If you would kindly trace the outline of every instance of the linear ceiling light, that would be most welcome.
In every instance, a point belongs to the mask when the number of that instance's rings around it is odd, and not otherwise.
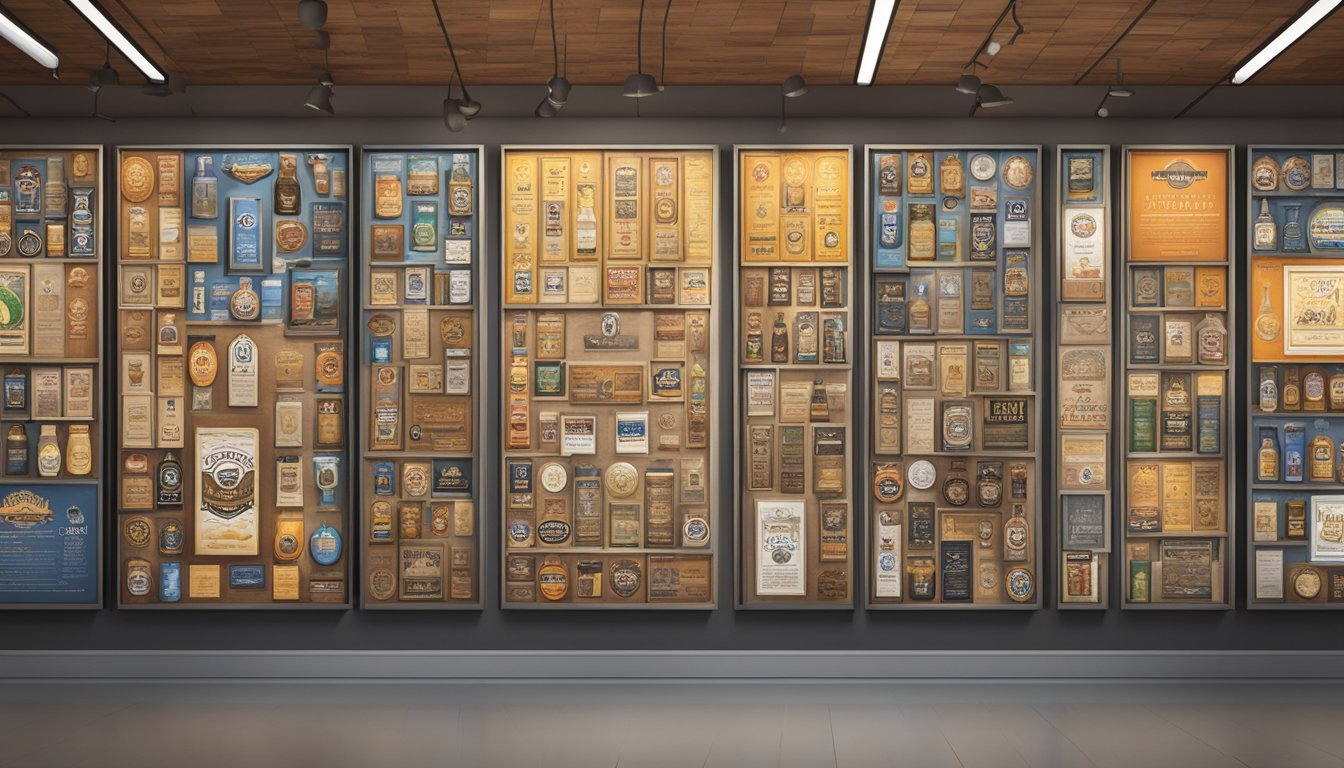
[[[149,80],[159,82],[166,81],[166,75],[132,39],[125,32],[117,22],[108,15],[96,0],[65,0],[69,5],[77,11],[90,23],[138,69]]]
[[[1232,83],[1239,85],[1245,83],[1269,63],[1334,11],[1344,0],[1318,0],[1283,29],[1267,44],[1258,51],[1233,74]]]
[[[59,56],[55,50],[23,24],[4,7],[0,5],[0,35],[48,70],[56,70],[59,65]]]
[[[872,0],[863,48],[858,63],[856,74],[856,84],[866,86],[871,85],[883,52],[889,31],[899,0]]]

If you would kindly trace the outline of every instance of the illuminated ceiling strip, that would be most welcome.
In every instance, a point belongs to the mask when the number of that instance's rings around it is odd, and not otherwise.
[[[863,48],[858,62],[856,74],[856,84],[866,86],[872,84],[884,49],[892,20],[900,0],[872,0]]]
[[[166,76],[141,48],[127,35],[117,22],[106,13],[96,0],[65,0],[69,5],[77,11],[90,23],[124,56],[150,81],[161,82],[166,81]]]
[[[4,7],[0,5],[0,35],[43,67],[52,70],[58,69],[60,59],[57,52],[23,24]]]
[[[1279,32],[1271,41],[1258,51],[1233,74],[1232,83],[1238,85],[1243,84],[1334,11],[1344,0],[1317,0],[1314,4]]]

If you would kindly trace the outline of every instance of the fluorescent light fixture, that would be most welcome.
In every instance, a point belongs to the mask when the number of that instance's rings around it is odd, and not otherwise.
[[[1335,10],[1344,0],[1317,0],[1314,4],[1279,32],[1271,41],[1258,51],[1236,71],[1232,78],[1232,83],[1238,85],[1243,84]]]
[[[872,0],[864,44],[857,67],[856,84],[867,86],[872,84],[886,41],[892,19],[900,0]]]
[[[139,46],[129,37],[115,20],[108,16],[96,0],[66,0],[67,3],[77,11],[90,23],[114,46],[149,80],[159,82],[166,80],[166,76]]]
[[[45,68],[52,70],[58,69],[60,59],[57,52],[24,25],[5,8],[0,5],[0,35]]]

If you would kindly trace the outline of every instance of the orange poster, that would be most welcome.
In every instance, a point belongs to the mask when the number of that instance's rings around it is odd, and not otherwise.
[[[1128,220],[1130,261],[1227,261],[1229,202],[1228,187],[1229,153],[1222,151],[1143,150],[1131,152],[1129,156],[1129,181]]]

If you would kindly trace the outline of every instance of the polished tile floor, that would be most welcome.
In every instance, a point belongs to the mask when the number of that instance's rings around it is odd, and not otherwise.
[[[681,768],[685,767],[912,768],[1095,766],[1121,768],[1344,768],[1344,685],[1302,683],[920,683],[528,683],[482,684],[216,683],[173,682],[147,685],[62,683],[0,685],[0,766],[120,766],[192,768],[444,766],[454,768]]]

